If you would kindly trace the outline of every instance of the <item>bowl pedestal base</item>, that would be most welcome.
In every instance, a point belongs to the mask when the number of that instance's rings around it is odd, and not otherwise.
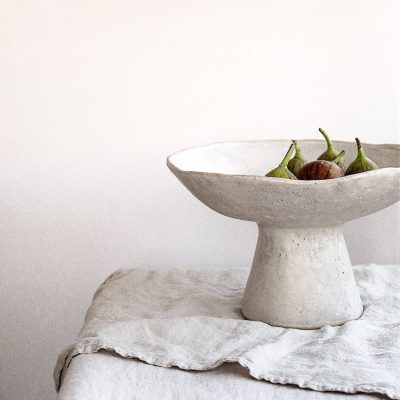
[[[242,312],[246,319],[262,321],[275,326],[305,329],[315,329],[325,325],[339,325],[350,320],[357,319],[362,313],[363,309],[358,289],[355,280],[346,244],[344,239],[342,226],[306,228],[272,228],[259,224],[259,235],[253,263],[246,287],[242,304]]]

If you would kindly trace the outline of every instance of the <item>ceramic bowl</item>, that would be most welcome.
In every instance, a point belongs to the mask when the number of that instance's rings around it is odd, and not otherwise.
[[[376,212],[400,200],[400,146],[391,144],[376,145],[363,144],[366,154],[379,165],[380,169],[336,179],[313,181],[290,180],[265,177],[266,173],[277,166],[291,144],[291,140],[266,140],[260,141],[226,142],[191,148],[172,154],[167,160],[168,167],[189,191],[204,204],[221,214],[238,219],[256,222],[259,227],[259,236],[252,267],[243,298],[242,311],[246,318],[261,321],[278,326],[310,329],[328,325],[337,325],[359,317],[362,312],[362,306],[342,231],[343,223]],[[314,160],[327,148],[324,141],[304,140],[298,142],[304,157],[308,160]],[[346,167],[356,156],[356,143],[335,141],[335,148],[347,151],[343,163]]]

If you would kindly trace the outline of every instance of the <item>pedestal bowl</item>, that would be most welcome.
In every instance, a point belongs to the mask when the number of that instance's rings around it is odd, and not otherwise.
[[[219,213],[232,218],[256,222],[259,230],[258,241],[242,304],[242,312],[246,319],[262,321],[275,326],[309,329],[318,328],[325,325],[339,325],[361,316],[363,309],[343,234],[343,225],[348,221],[376,212],[400,200],[400,145],[363,144],[367,155],[379,165],[380,169],[336,179],[312,181],[301,181],[265,177],[266,172],[276,167],[291,144],[291,140],[266,140],[220,143],[187,149],[171,155],[167,160],[168,167],[187,189],[204,204]],[[324,141],[305,140],[299,142],[304,157],[311,161],[325,150],[326,145]],[[337,149],[346,151],[344,163],[346,167],[356,156],[355,142],[334,142]]]

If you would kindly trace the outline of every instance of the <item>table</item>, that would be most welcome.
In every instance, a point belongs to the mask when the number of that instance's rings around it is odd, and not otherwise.
[[[213,370],[199,372],[195,371],[184,371],[177,368],[165,368],[149,365],[136,359],[126,359],[108,351],[101,351],[94,354],[83,354],[75,357],[69,367],[56,400],[179,400],[188,399],[249,400],[367,400],[384,399],[384,396],[361,394],[348,394],[329,392],[318,392],[299,388],[295,386],[274,384],[263,381],[259,381],[250,377],[246,369],[238,364],[225,364]]]
[[[341,393],[309,391],[299,387],[332,388],[373,390],[399,398],[399,348],[395,345],[399,339],[400,273],[399,265],[381,265],[354,266],[354,269],[365,306],[363,317],[358,321],[348,322],[342,327],[326,327],[317,331],[284,330],[256,322],[245,322],[240,312],[240,308],[247,269],[208,270],[160,269],[155,270],[137,269],[116,271],[100,286],[87,313],[84,325],[77,340],[61,353],[55,371],[55,381],[64,376],[57,400],[122,399],[250,399],[296,400],[301,399],[376,399],[384,397],[365,394],[348,395]],[[247,369],[238,364],[251,368],[253,376],[270,381],[296,382],[299,386],[273,384],[262,380],[253,379]],[[206,371],[226,360],[237,361]],[[165,367],[170,365],[178,365],[191,371]],[[146,360],[150,365],[133,357]],[[110,353],[101,349],[114,349]],[[333,379],[326,371],[334,373]]]

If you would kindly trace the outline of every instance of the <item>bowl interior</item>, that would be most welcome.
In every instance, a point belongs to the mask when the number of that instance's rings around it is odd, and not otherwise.
[[[263,176],[280,163],[292,141],[290,140],[266,140],[260,141],[226,142],[191,148],[176,153],[169,157],[169,162],[182,171],[190,171],[236,175],[250,175]],[[378,164],[381,168],[388,167],[400,167],[400,146],[391,144],[376,145],[372,144],[363,144],[367,156]],[[326,148],[326,142],[319,140],[299,140],[298,142],[304,157],[309,161],[315,160]],[[347,167],[356,156],[356,146],[354,142],[335,141],[335,146],[338,151],[344,149],[346,153],[342,163]]]

